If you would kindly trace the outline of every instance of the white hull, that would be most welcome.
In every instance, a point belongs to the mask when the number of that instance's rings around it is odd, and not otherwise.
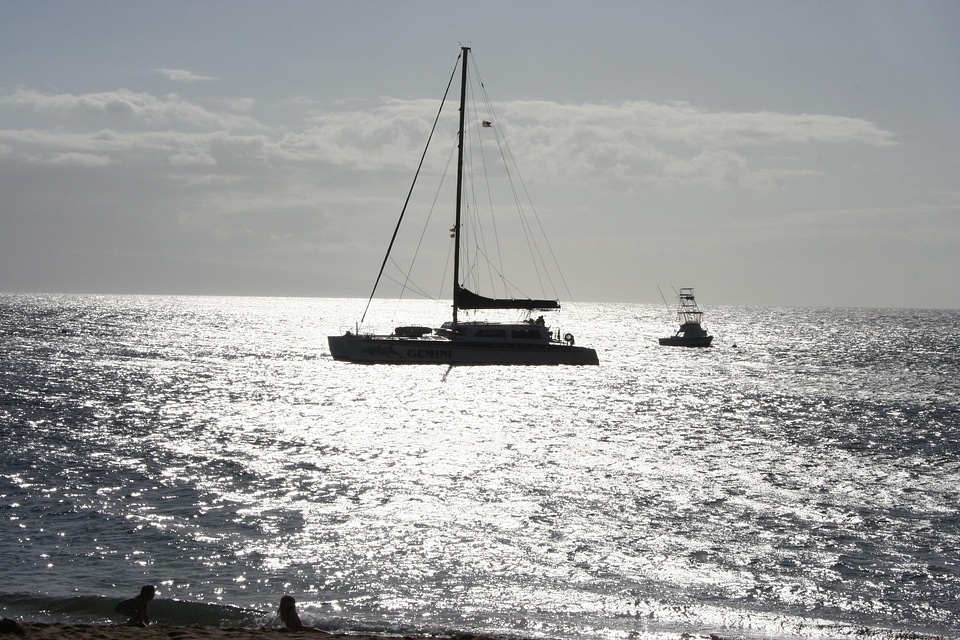
[[[336,360],[373,364],[437,364],[460,365],[598,365],[596,350],[559,343],[525,345],[502,343],[481,343],[469,341],[458,341],[435,337],[417,338],[402,338],[380,335],[349,335],[329,336],[328,343],[332,357]]]

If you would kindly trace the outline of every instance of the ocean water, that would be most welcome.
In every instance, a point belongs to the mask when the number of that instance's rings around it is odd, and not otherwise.
[[[280,596],[294,594],[304,621],[329,630],[395,633],[480,633],[526,638],[654,639],[714,635],[729,638],[960,637],[960,311],[713,307],[700,301],[716,343],[706,350],[659,347],[655,338],[674,332],[673,314],[662,305],[582,304],[563,310],[553,323],[599,351],[600,367],[519,367],[363,366],[331,361],[325,337],[351,327],[366,301],[329,299],[4,295],[0,307],[0,614],[32,621],[112,622],[111,607],[149,582],[159,586],[151,617],[160,622],[234,627],[273,625]],[[448,317],[442,304],[376,302],[369,315],[385,325],[437,323]]]

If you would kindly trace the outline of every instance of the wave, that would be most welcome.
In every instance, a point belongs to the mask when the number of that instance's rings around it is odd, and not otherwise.
[[[674,640],[679,637],[694,640],[820,640],[838,638],[866,640],[950,640],[958,636],[928,633],[813,620],[799,621],[789,616],[782,617],[768,612],[716,625],[666,626],[659,628],[655,622],[641,631],[632,631],[628,635],[635,640]],[[127,618],[113,612],[118,599],[99,596],[52,597],[26,594],[0,594],[0,611],[3,617],[38,623],[91,624],[119,624]],[[172,626],[219,628],[224,629],[257,629],[280,626],[276,613],[230,605],[162,599],[157,599],[150,604],[150,619]],[[326,630],[335,633],[462,639],[483,637],[510,640],[521,638],[544,638],[544,634],[532,631],[524,636],[505,629],[482,631],[480,637],[475,633],[446,627],[425,629],[404,625],[394,628],[383,628],[355,621],[340,620]],[[328,625],[319,625],[307,615],[304,621],[322,628]],[[612,637],[609,631],[597,633],[595,637]]]
[[[78,596],[62,598],[23,594],[0,594],[0,609],[5,617],[40,622],[86,623],[93,624],[118,623],[126,620],[126,616],[115,613],[114,608],[120,598],[109,598],[101,596]],[[271,626],[277,624],[276,612],[266,612],[229,605],[182,601],[167,599],[157,599],[150,604],[150,618],[179,626],[199,626],[225,628],[242,628]]]

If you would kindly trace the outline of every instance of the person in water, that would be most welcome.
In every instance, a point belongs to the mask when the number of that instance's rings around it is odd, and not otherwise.
[[[154,585],[146,585],[141,588],[140,594],[136,597],[127,599],[120,602],[115,606],[115,611],[130,618],[127,624],[133,626],[146,627],[149,623],[149,618],[147,610],[149,603],[154,599],[156,591]]]
[[[296,602],[293,596],[286,595],[281,598],[278,613],[281,622],[289,631],[314,631],[324,633],[319,629],[307,626],[302,623],[296,610]]]

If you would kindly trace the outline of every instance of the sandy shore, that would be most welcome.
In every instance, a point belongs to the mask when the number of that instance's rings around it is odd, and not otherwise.
[[[404,640],[394,636],[375,636],[331,634],[305,631],[296,633],[277,628],[245,629],[222,629],[207,627],[184,627],[156,624],[143,628],[120,625],[106,625],[20,622],[14,627],[0,628],[0,638],[7,639],[23,638],[35,640],[65,640],[74,638],[96,640],[276,640],[294,637],[307,637],[354,640]],[[450,640],[493,640],[488,638],[464,634]],[[406,640],[415,640],[407,635]]]

